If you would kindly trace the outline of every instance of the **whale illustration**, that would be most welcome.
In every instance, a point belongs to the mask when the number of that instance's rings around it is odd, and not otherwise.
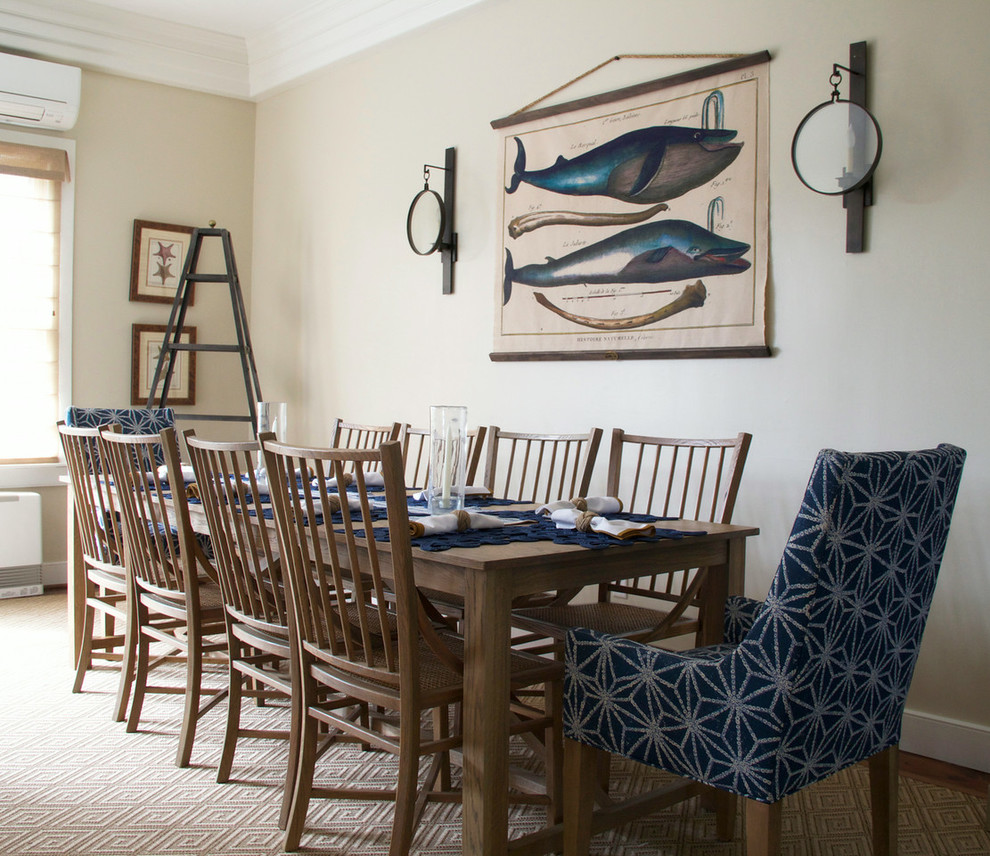
[[[737,134],[736,130],[691,128],[675,126],[656,126],[631,131],[570,159],[561,155],[553,165],[540,170],[526,171],[526,153],[522,140],[516,136],[517,154],[507,193],[514,193],[523,182],[557,193],[579,196],[598,195],[634,203],[653,204],[677,197],[717,176],[738,156],[743,144],[730,142]]]
[[[580,284],[656,283],[739,273],[748,269],[751,263],[740,257],[751,248],[749,244],[724,237],[688,221],[674,219],[648,223],[625,230],[593,244],[581,248],[559,259],[547,258],[546,263],[530,264],[515,269],[510,251],[506,250],[503,286],[503,306],[510,299],[513,282],[543,288]]]

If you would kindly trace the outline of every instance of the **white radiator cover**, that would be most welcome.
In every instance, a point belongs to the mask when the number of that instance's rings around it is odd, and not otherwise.
[[[42,551],[41,494],[30,492],[0,492],[0,598],[40,595],[43,591],[42,578]]]

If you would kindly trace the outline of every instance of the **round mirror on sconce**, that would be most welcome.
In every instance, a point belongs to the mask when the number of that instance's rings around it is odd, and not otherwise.
[[[792,163],[799,178],[810,190],[827,195],[841,195],[862,186],[872,175],[879,161],[882,148],[881,130],[872,114],[861,106],[846,100],[834,99],[818,106],[808,113],[797,128],[792,145]]]
[[[440,247],[443,238],[446,221],[446,214],[443,201],[438,193],[432,190],[426,185],[414,198],[410,206],[407,218],[407,236],[409,244],[413,251],[420,255],[430,255]]]

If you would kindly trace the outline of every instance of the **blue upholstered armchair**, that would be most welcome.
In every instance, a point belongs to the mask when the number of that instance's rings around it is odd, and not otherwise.
[[[666,651],[580,628],[567,634],[564,715],[566,781],[582,780],[565,803],[565,854],[587,853],[597,749],[624,756],[747,799],[747,850],[750,856],[780,852],[780,801],[786,796],[868,757],[873,788],[874,854],[896,852],[897,749],[904,706],[945,546],[965,456],[963,449],[942,445],[926,451],[855,454],[825,450],[820,453],[765,603],[733,598],[727,606],[725,644],[683,652]],[[731,835],[725,816],[719,831]]]

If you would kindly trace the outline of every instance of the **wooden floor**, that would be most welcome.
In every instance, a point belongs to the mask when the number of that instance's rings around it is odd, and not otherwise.
[[[900,756],[900,772],[903,776],[942,786],[965,793],[981,797],[986,797],[990,786],[990,774],[901,751]]]

